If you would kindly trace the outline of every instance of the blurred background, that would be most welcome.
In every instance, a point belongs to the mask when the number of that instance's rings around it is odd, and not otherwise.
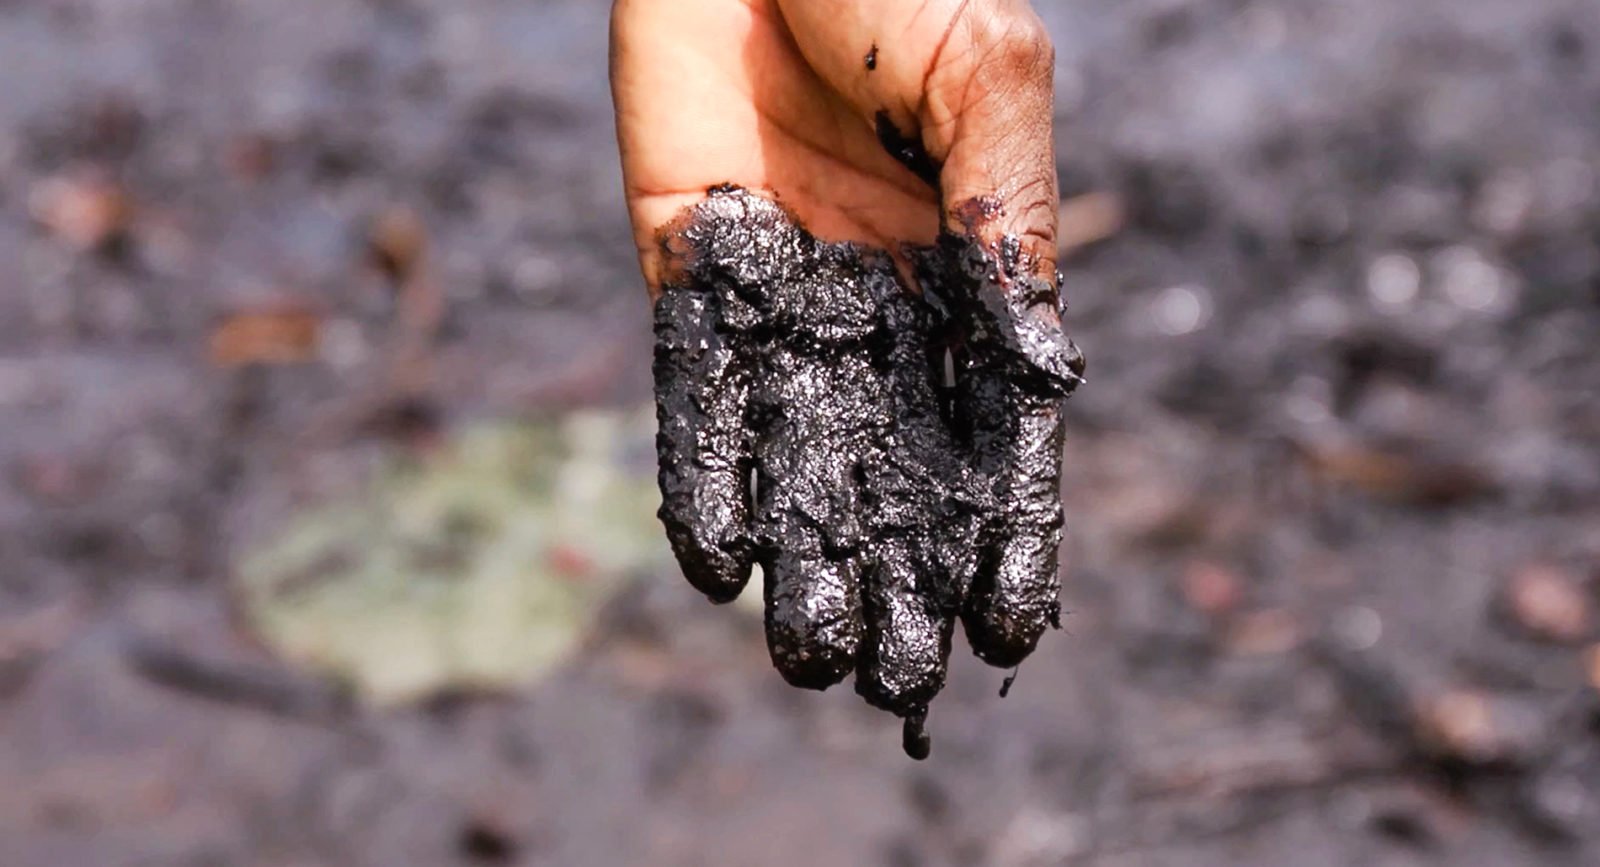
[[[605,76],[607,4],[594,0],[0,0],[0,787],[0,866],[129,865],[1262,865],[1600,864],[1600,8],[1590,0],[1039,0],[1056,42],[1063,248],[1072,330],[1090,359],[1090,383],[1069,405],[1064,632],[1048,635],[1010,693],[960,645],[931,721],[933,759],[915,764],[899,753],[899,726],[842,688],[821,695],[790,690],[768,666],[756,605],[713,608],[681,581],[654,520],[649,318],[621,203]]]

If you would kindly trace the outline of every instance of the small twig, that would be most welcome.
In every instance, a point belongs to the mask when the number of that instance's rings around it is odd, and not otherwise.
[[[126,650],[127,659],[135,672],[158,685],[212,701],[249,707],[277,715],[300,719],[331,720],[348,714],[352,703],[346,690],[328,682],[311,679],[293,672],[259,665],[202,658],[179,648],[141,639],[132,642]]]

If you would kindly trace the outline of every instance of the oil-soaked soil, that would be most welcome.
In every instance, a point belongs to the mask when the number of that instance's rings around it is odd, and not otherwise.
[[[793,691],[771,671],[761,628],[701,599],[672,574],[641,575],[609,608],[582,658],[526,695],[490,701],[452,695],[411,711],[372,713],[267,658],[233,623],[225,582],[236,555],[303,503],[349,488],[384,450],[426,448],[467,418],[649,400],[652,320],[634,266],[610,141],[602,2],[271,0],[252,4],[0,1],[0,262],[0,483],[0,865],[560,864],[1588,864],[1600,856],[1600,649],[1595,614],[1600,512],[1600,10],[1587,0],[1079,0],[1036,3],[1056,38],[1068,325],[1094,363],[1094,382],[1066,406],[1064,621],[1000,701],[1001,673],[957,652],[929,728],[938,748],[926,764],[901,755],[898,728],[848,694]]]

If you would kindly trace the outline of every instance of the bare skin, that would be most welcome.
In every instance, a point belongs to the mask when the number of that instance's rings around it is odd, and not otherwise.
[[[1040,276],[1054,275],[1057,202],[1052,125],[1053,49],[1041,23],[1025,0],[617,0],[613,10],[612,77],[626,193],[642,268],[652,295],[659,292],[664,269],[657,237],[662,227],[716,184],[733,184],[778,200],[823,241],[860,241],[894,251],[901,242],[929,244],[943,226],[967,227],[959,208],[980,196],[999,205],[977,229],[988,242],[1015,234]],[[935,187],[885,150],[878,131],[880,112],[901,136],[921,145],[938,176]]]

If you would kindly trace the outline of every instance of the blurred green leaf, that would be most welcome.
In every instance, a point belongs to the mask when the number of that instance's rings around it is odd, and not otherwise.
[[[653,422],[647,411],[628,413],[587,412],[540,424],[489,424],[464,430],[439,451],[421,459],[394,457],[365,494],[304,513],[243,560],[238,579],[244,610],[261,636],[285,657],[352,684],[359,694],[378,705],[419,699],[444,688],[503,689],[531,682],[563,660],[585,632],[596,609],[627,574],[670,562],[654,511],[660,500],[651,475]]]

